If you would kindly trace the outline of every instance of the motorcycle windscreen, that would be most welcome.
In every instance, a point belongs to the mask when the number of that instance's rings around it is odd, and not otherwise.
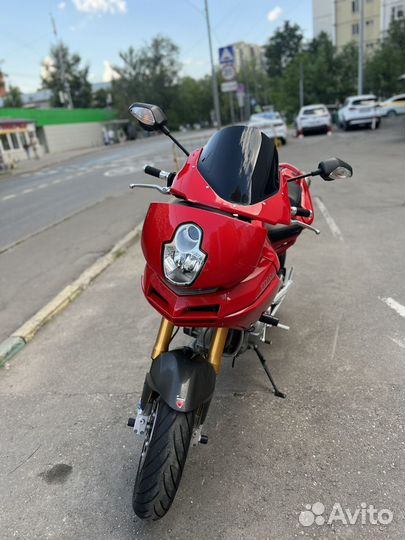
[[[265,200],[279,191],[278,155],[277,150],[272,140],[265,135],[257,127],[232,126],[223,129],[213,135],[203,149],[198,162],[198,170],[217,195],[229,202],[241,205],[251,205]]]

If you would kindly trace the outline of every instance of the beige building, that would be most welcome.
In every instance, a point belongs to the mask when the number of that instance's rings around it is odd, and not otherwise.
[[[372,51],[387,32],[391,21],[405,16],[405,0],[313,0],[313,33],[315,37],[323,31],[329,35],[333,43],[339,48],[352,41],[358,41],[360,32],[360,3],[363,2],[364,10],[364,41],[366,53]]]
[[[253,61],[257,68],[264,68],[265,64],[264,61],[264,52],[263,47],[256,44],[251,44],[243,42],[239,42],[232,44],[235,52],[235,68],[237,73],[243,71],[243,66],[249,66]]]

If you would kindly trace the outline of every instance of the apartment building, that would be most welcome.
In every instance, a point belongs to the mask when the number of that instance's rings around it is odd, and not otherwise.
[[[364,16],[364,40],[366,52],[373,50],[386,33],[392,20],[403,18],[405,14],[405,0],[313,0],[313,33],[315,37],[325,31],[330,37],[333,43],[339,48],[352,41],[358,41],[360,30],[360,2],[363,2]]]
[[[234,49],[235,53],[235,68],[237,73],[243,72],[243,67],[249,65],[253,62],[258,69],[264,69],[265,64],[264,57],[264,52],[263,47],[256,44],[251,44],[243,42],[237,42],[232,45]]]

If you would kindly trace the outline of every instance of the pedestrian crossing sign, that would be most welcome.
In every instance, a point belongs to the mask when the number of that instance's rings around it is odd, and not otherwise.
[[[221,65],[226,64],[234,64],[235,62],[235,54],[233,46],[229,46],[225,47],[219,48],[219,62]]]

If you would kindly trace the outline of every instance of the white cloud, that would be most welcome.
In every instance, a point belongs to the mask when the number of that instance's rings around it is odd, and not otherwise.
[[[99,12],[106,13],[117,13],[115,12],[125,13],[127,9],[127,5],[126,0],[72,0],[77,10],[80,11],[90,13],[95,13]]]
[[[63,10],[64,10],[66,6],[66,2],[62,1],[58,4],[58,9]]]
[[[274,22],[282,16],[283,12],[283,10],[278,6],[277,6],[274,8],[268,13],[267,18],[270,22]]]
[[[111,64],[108,60],[105,60],[104,63],[103,82],[109,82],[115,79],[119,79],[119,74],[114,70]]]

